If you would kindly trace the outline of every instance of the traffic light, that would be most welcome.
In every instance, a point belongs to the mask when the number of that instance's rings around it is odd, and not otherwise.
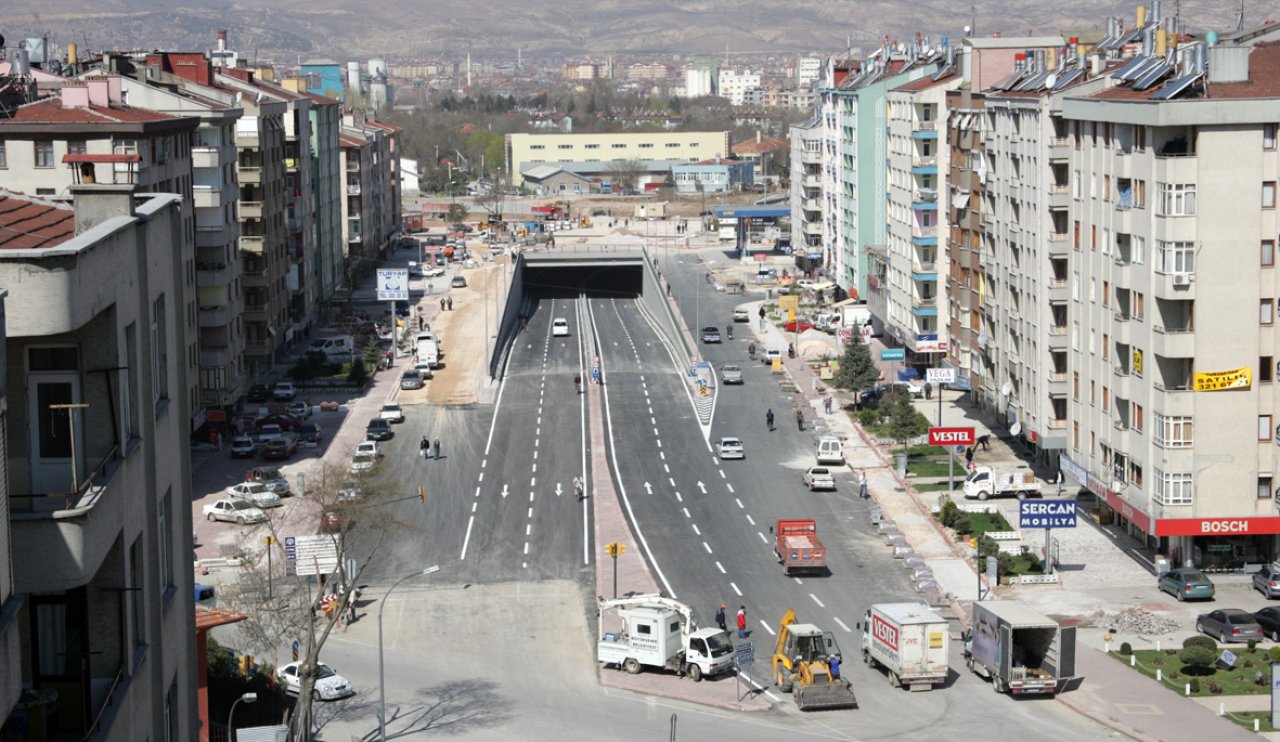
[[[625,551],[625,544],[614,542],[606,545],[606,553],[610,556],[614,558],[620,557]]]
[[[247,678],[252,676],[256,670],[253,655],[242,654],[238,656],[237,660],[238,664],[238,668],[241,675]]]
[[[425,496],[425,487],[419,484],[418,490],[418,494],[420,501],[425,502],[426,497]]]

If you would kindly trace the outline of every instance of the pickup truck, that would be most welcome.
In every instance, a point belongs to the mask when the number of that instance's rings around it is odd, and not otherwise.
[[[1031,471],[1007,472],[998,472],[987,466],[977,466],[967,476],[963,485],[963,491],[966,498],[984,500],[994,496],[1016,496],[1020,501],[1030,496],[1040,497],[1042,493],[1042,486]]]
[[[835,479],[831,471],[825,467],[809,467],[802,475],[802,480],[805,485],[811,491],[822,489],[823,490],[832,490],[836,489]]]
[[[812,519],[779,519],[775,526],[775,553],[787,576],[800,572],[827,574],[826,548],[816,534],[816,521]]]

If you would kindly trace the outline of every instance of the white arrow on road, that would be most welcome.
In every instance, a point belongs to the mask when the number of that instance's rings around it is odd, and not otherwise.
[[[557,481],[555,492],[557,496],[561,496],[562,492],[562,484],[558,482]]]
[[[508,495],[508,485],[504,484],[501,492],[501,496],[505,499]]]
[[[707,491],[705,486],[703,482],[699,481],[698,480],[697,485],[697,486],[704,495]]]
[[[643,484],[647,494],[652,495],[653,492],[652,485],[647,481]]]

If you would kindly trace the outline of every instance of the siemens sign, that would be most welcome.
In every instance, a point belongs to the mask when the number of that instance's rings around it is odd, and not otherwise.
[[[1029,528],[1054,529],[1061,528],[1076,528],[1077,504],[1076,500],[1024,500],[1020,503],[1020,528]]]

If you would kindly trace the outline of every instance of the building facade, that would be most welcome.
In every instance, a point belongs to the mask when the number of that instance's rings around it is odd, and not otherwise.
[[[791,235],[791,242],[796,251],[801,251],[812,261],[825,262],[826,252],[822,237],[822,133],[820,117],[816,115],[807,121],[790,127],[791,153],[790,157]]]
[[[729,131],[712,132],[667,132],[568,134],[506,134],[506,166],[513,186],[519,187],[523,182],[521,174],[528,166],[541,164],[559,165],[576,172],[583,172],[571,164],[577,162],[595,162],[604,165],[617,161],[676,160],[696,162],[729,156]]]
[[[753,183],[753,168],[751,162],[743,160],[717,160],[678,165],[674,166],[671,171],[677,194],[687,195],[699,193],[717,193],[738,192],[750,188]]]

